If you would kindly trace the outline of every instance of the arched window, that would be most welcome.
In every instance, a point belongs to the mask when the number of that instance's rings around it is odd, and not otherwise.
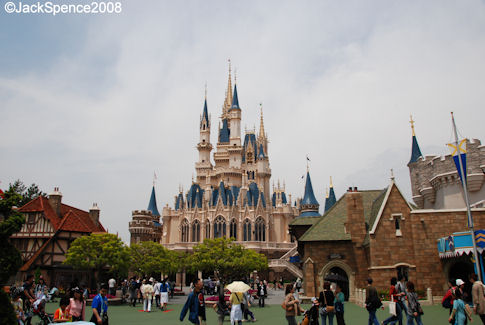
[[[223,216],[219,216],[215,219],[214,224],[214,238],[226,237],[226,221]]]
[[[184,219],[181,225],[181,241],[184,242],[188,242],[189,240],[189,222],[186,220],[188,219]]]
[[[244,221],[243,228],[243,240],[246,241],[251,241],[251,223],[249,219],[247,219]]]
[[[265,228],[265,222],[263,218],[262,217],[258,217],[255,223],[255,241],[265,241],[266,239]]]
[[[232,219],[230,225],[230,237],[235,238],[237,241],[237,224],[236,219]]]
[[[193,223],[192,226],[192,242],[200,242],[200,224],[199,220],[196,219]]]
[[[210,221],[208,220],[206,220],[206,231],[205,238],[210,239]]]

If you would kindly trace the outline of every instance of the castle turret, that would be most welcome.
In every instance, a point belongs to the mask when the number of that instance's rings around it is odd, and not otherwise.
[[[313,189],[309,172],[307,170],[305,189],[304,197],[301,201],[300,206],[301,212],[299,217],[307,217],[320,216],[318,212],[319,204],[314,195]]]
[[[422,155],[421,151],[416,138],[414,126],[414,121],[411,115],[411,120],[410,120],[412,131],[412,151],[410,160],[408,164],[408,165],[417,161]]]
[[[332,177],[330,177],[330,192],[327,192],[325,203],[325,208],[324,212],[328,211],[336,202],[336,198],[333,186]]]
[[[132,244],[134,244],[145,241],[149,241],[160,242],[162,237],[162,226],[160,222],[160,214],[157,207],[156,201],[155,190],[154,186],[153,186],[147,210],[138,210],[132,211],[132,221],[129,222],[130,242]]]
[[[195,163],[195,168],[197,172],[197,178],[198,182],[204,181],[208,171],[212,169],[212,164],[210,160],[210,154],[213,148],[210,142],[210,130],[211,128],[210,117],[208,113],[207,102],[207,94],[205,97],[203,111],[200,120],[200,140],[197,146],[199,153],[199,160]]]

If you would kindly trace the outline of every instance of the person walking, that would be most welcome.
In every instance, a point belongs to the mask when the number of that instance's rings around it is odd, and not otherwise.
[[[265,299],[267,295],[267,285],[265,280],[263,281],[261,281],[257,288],[258,296],[258,303],[259,307],[265,307]]]
[[[451,315],[453,308],[453,301],[454,303],[453,293],[456,289],[455,285],[456,281],[454,279],[450,279],[448,282],[448,286],[449,288],[444,296],[442,300],[442,304],[443,308],[445,308],[449,310],[449,315]]]
[[[134,308],[136,304],[137,294],[137,285],[135,277],[133,277],[130,281],[129,287],[130,301],[130,305],[131,303]]]
[[[160,304],[162,311],[164,308],[165,310],[168,303],[168,297],[170,289],[170,285],[168,284],[168,280],[166,277],[162,282],[160,286]]]
[[[337,284],[335,294],[335,298],[334,302],[336,319],[338,325],[345,325],[344,316],[344,306],[345,296],[341,289],[340,285]]]
[[[218,302],[217,303],[213,305],[213,307],[216,312],[218,316],[218,325],[223,325],[224,320],[225,316],[228,311],[228,308],[225,299],[224,291],[223,290],[219,290]]]
[[[93,323],[99,325],[108,325],[108,300],[106,296],[108,291],[108,285],[102,284],[100,288],[99,294],[94,297],[91,305],[93,314],[90,320]]]
[[[333,325],[333,321],[335,314],[335,308],[334,303],[335,297],[334,293],[330,290],[330,282],[325,281],[323,287],[324,291],[320,292],[319,298],[320,312],[321,319],[322,321],[322,325],[326,325],[328,320],[328,325]]]
[[[205,302],[203,292],[203,281],[200,279],[198,279],[192,283],[194,283],[194,289],[189,295],[181,312],[180,317],[180,321],[183,321],[188,311],[190,316],[188,318],[191,323],[201,325],[206,325],[206,319]]]
[[[254,299],[248,290],[247,292],[243,293],[243,312],[244,320],[247,322],[250,316],[252,322],[255,322],[256,320],[253,313],[250,309],[250,308],[254,302]]]
[[[472,290],[473,310],[475,314],[478,314],[484,325],[485,323],[485,297],[484,286],[482,282],[478,280],[477,274],[473,273],[469,275],[469,280],[472,284]]]
[[[407,321],[407,325],[413,325],[415,320],[417,325],[423,325],[422,320],[421,322],[422,309],[420,304],[418,300],[418,297],[415,291],[414,283],[410,281],[408,281],[406,285],[407,289],[407,297],[408,303],[407,310],[408,316]]]
[[[151,283],[146,281],[147,280],[143,280],[143,283],[141,287],[141,291],[143,296],[143,311],[146,312],[151,312],[151,308],[152,298],[154,291],[153,287]]]
[[[116,294],[116,280],[114,278],[110,278],[112,279],[109,279],[108,283],[109,287],[109,293],[110,295],[115,296]]]
[[[369,316],[368,321],[368,325],[379,325],[379,322],[377,318],[376,313],[377,309],[381,308],[382,307],[382,303],[379,298],[377,292],[376,287],[372,286],[373,280],[372,278],[368,278],[367,281],[368,285],[367,285],[365,305],[367,310],[368,310]]]
[[[454,324],[455,325],[464,325],[466,320],[469,319],[471,320],[471,312],[469,308],[469,306],[464,303],[462,294],[460,290],[455,290],[453,293],[454,297],[453,308],[452,312],[449,318],[449,322]]]
[[[154,288],[154,292],[156,307],[159,308],[160,306],[160,292],[161,282],[159,282],[155,280]]]
[[[244,301],[243,293],[239,292],[232,292],[229,299],[230,304],[231,308],[230,317],[231,325],[235,325],[236,324],[240,325],[242,324],[243,312],[241,304],[243,305]]]
[[[407,320],[408,311],[406,302],[407,294],[407,292],[405,282],[405,276],[401,273],[398,278],[398,281],[395,287],[397,292],[398,301],[396,302],[398,303],[400,308],[401,308],[401,320],[403,317],[403,315],[405,315]],[[403,324],[400,321],[399,325]]]
[[[300,277],[298,277],[295,284],[296,286],[296,291],[299,293],[301,289],[302,285],[302,279],[301,281]]]
[[[70,298],[70,300],[69,304],[66,309],[68,314],[72,319],[72,321],[84,321],[85,319],[85,309],[86,303],[83,297],[82,292],[79,288],[75,288],[74,290],[74,294],[73,298]]]
[[[291,284],[287,284],[285,291],[285,299],[282,305],[283,306],[285,307],[285,316],[288,323],[288,325],[297,325],[296,318],[297,313],[299,314],[301,310],[299,303],[299,300],[295,299],[294,294],[294,285],[290,283]]]
[[[393,325],[399,322],[399,325],[402,325],[402,309],[399,303],[397,302],[400,300],[400,296],[398,296],[398,293],[396,288],[397,282],[397,277],[392,277],[390,283],[389,297],[390,301],[395,302],[396,310],[396,315],[392,315],[383,321],[382,324],[385,325],[389,324],[389,323]]]

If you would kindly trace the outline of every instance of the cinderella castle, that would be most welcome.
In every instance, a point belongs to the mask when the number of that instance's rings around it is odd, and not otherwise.
[[[319,205],[314,196],[309,172],[307,175],[304,199],[296,199],[293,207],[291,195],[286,193],[285,185],[278,182],[270,188],[271,169],[269,161],[268,138],[264,126],[262,106],[258,133],[253,130],[247,130],[241,135],[242,109],[239,104],[237,86],[232,84],[231,70],[230,65],[226,94],[222,109],[215,148],[211,142],[212,125],[206,97],[200,118],[200,133],[198,145],[199,159],[195,162],[196,178],[185,193],[181,188],[175,197],[173,207],[165,206],[160,216],[156,203],[155,192],[153,188],[148,210],[133,211],[132,220],[129,225],[132,243],[149,240],[160,242],[169,249],[180,251],[188,251],[206,238],[233,237],[236,242],[267,256],[270,270],[265,278],[270,280],[281,277],[302,277],[301,270],[293,264],[288,262],[288,258],[296,253],[296,243],[288,231],[290,222],[297,216],[320,216],[318,212]],[[177,283],[190,281],[191,275],[177,274]],[[332,187],[330,193],[330,201],[336,201]]]

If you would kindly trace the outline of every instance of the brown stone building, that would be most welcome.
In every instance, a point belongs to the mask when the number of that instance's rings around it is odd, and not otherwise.
[[[335,205],[320,218],[307,219],[303,218],[296,219],[290,226],[290,231],[296,235],[299,229],[300,234],[303,223],[307,229],[298,239],[298,249],[302,259],[306,296],[315,296],[322,290],[324,278],[330,273],[339,274],[350,281],[344,289],[348,298],[353,299],[356,288],[365,288],[367,277],[372,277],[376,286],[381,289],[388,288],[390,278],[402,273],[415,283],[418,289],[432,288],[434,296],[444,293],[448,276],[457,262],[471,264],[470,258],[465,256],[460,260],[440,260],[437,248],[437,240],[454,232],[466,230],[467,220],[465,209],[442,210],[415,210],[408,204],[392,178],[389,188],[382,190],[359,191],[355,188],[351,189],[340,198]],[[473,213],[476,229],[485,228],[485,208],[475,208]]]
[[[96,203],[88,212],[62,203],[62,195],[57,188],[47,197],[38,197],[20,208],[19,210],[25,217],[26,221],[19,232],[10,237],[12,244],[20,251],[24,263],[14,280],[21,282],[27,273],[33,273],[38,268],[48,284],[52,286],[62,287],[67,285],[76,279],[81,283],[90,283],[91,277],[90,272],[74,270],[70,267],[62,264],[65,259],[65,255],[73,240],[81,236],[95,233],[106,232],[99,220],[100,211]]]

